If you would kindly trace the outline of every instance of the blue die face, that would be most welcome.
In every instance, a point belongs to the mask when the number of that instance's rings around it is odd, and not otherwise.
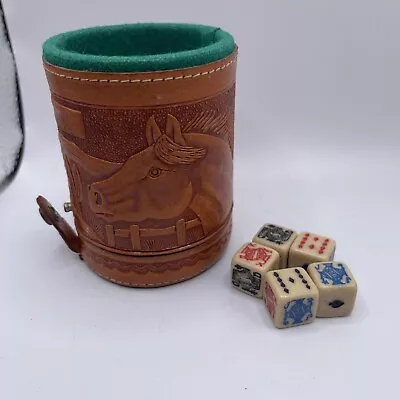
[[[315,269],[319,274],[320,279],[323,285],[345,285],[351,282],[352,280],[348,274],[345,267],[343,263],[334,263],[330,262],[328,263],[323,263],[316,265]]]
[[[315,299],[311,298],[302,298],[290,301],[284,306],[284,315],[283,326],[292,326],[302,324],[308,320],[313,317],[312,309],[314,304]]]

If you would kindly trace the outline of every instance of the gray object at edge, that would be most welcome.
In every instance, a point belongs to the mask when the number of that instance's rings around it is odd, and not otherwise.
[[[0,193],[5,189],[15,176],[18,170],[22,157],[24,142],[24,129],[22,109],[16,64],[13,53],[2,4],[0,0],[0,69],[2,73],[0,75]]]

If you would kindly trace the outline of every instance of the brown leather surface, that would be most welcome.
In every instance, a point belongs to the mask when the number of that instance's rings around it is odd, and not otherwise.
[[[235,81],[237,49],[233,54],[223,60],[197,67],[177,70],[146,73],[113,73],[84,72],[69,70],[49,64],[44,60],[44,66],[49,84],[53,93],[63,98],[78,102],[102,106],[135,107],[150,107],[197,101],[207,97],[211,97],[232,86]]]
[[[95,273],[106,279],[123,286],[136,287],[158,287],[165,286],[185,281],[194,277],[205,271],[214,265],[222,255],[229,241],[231,230],[231,219],[218,233],[216,237],[200,246],[188,251],[183,251],[170,255],[146,257],[139,257],[125,256],[105,251],[88,243],[84,248],[82,255],[84,260]]]
[[[79,110],[74,110],[64,106],[57,102],[53,100],[54,113],[60,130],[74,136],[84,139],[85,137],[85,127],[82,114]]]
[[[76,228],[82,244],[81,252],[84,259],[95,272],[109,280],[127,286],[147,287],[162,286],[186,280],[209,268],[220,256],[228,240],[231,226],[234,125],[236,52],[226,59],[199,67],[182,70],[150,73],[110,74],[71,71],[45,64],[59,131],[59,137],[67,174]]]

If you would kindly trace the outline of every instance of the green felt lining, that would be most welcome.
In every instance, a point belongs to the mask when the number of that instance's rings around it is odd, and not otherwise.
[[[234,38],[228,33],[219,28],[205,25],[170,23],[138,23],[134,24],[114,25],[87,28],[63,33],[50,37],[43,45],[43,55],[45,60],[54,65],[74,70],[78,70],[98,72],[137,72],[169,70],[191,67],[205,64],[225,58],[233,52],[235,48]]]

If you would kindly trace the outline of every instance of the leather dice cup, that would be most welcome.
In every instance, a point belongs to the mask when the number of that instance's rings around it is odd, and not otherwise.
[[[39,210],[45,221],[56,228],[70,249],[79,254],[92,270],[102,277],[121,285],[136,287],[158,287],[183,281],[202,273],[216,262],[226,247],[231,231],[235,90],[237,47],[231,35],[221,29],[204,25],[148,23],[97,27],[63,33],[48,39],[43,45],[43,62],[50,90],[69,187],[70,203],[66,204],[66,211],[73,211],[76,233],[43,196],[38,197]]]

